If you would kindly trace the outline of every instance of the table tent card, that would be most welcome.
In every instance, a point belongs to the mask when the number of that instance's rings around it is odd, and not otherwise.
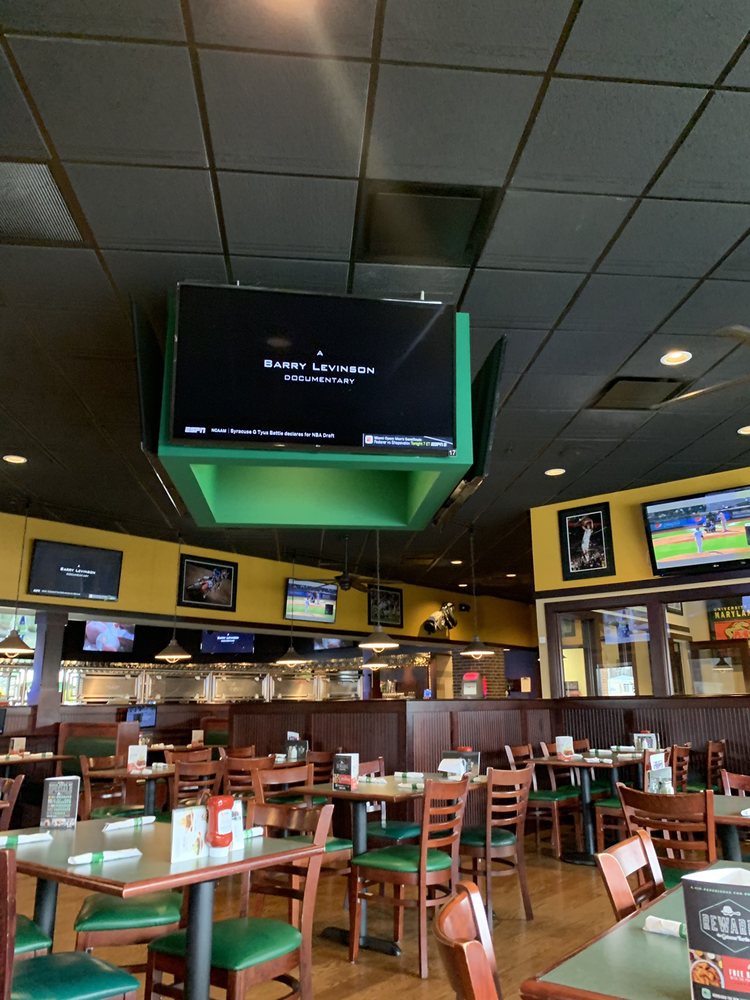
[[[559,736],[555,738],[556,752],[557,756],[562,757],[568,757],[574,755],[573,736]]]
[[[176,808],[172,810],[172,831],[170,860],[174,862],[208,857],[209,852],[206,837],[208,826],[207,809],[205,805]]]
[[[45,779],[41,809],[41,816],[39,826],[43,828],[74,828],[77,820],[80,786],[80,776],[59,776]]]
[[[26,748],[26,737],[12,737],[10,740],[9,753],[12,754],[24,753]]]
[[[307,740],[298,738],[293,740],[287,740],[286,747],[286,760],[290,763],[304,763],[306,759],[309,748],[309,744]]]
[[[127,762],[127,768],[128,772],[136,772],[144,770],[147,766],[147,747],[144,745],[136,744],[128,747]]]
[[[659,734],[647,732],[631,733],[631,742],[637,751],[641,752],[647,749],[652,751],[658,749],[659,738]]]
[[[736,868],[719,868],[684,876],[682,880],[685,907],[692,993],[693,1000],[747,1000],[750,995],[750,871]]]
[[[666,752],[662,751],[651,755],[650,766],[647,777],[647,791],[654,793],[671,793],[673,776],[671,767],[666,765]]]
[[[480,770],[480,752],[466,751],[456,751],[451,750],[442,752],[441,756],[441,760],[438,766],[438,771],[450,774],[453,777],[463,777],[464,774],[468,774],[473,778],[479,776]],[[456,761],[460,761],[461,769],[457,770],[455,764]]]
[[[333,766],[332,783],[332,787],[337,790],[352,790],[357,787],[359,774],[359,753],[337,753],[334,757]]]
[[[191,736],[190,745],[203,745],[204,741],[204,730],[202,729],[191,730]]]

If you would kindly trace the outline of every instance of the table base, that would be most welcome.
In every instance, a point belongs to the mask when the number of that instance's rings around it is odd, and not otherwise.
[[[400,957],[402,953],[400,948],[395,942],[366,935],[360,938],[360,948],[396,957]],[[320,936],[325,939],[348,946],[349,942],[349,931],[343,928],[333,927],[325,927]]]
[[[578,865],[595,866],[596,863],[594,855],[586,852],[574,851],[566,851],[561,854],[561,860],[566,863]]]

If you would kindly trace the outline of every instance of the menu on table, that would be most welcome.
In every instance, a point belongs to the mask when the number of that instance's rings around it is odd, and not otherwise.
[[[80,786],[80,776],[59,776],[45,779],[44,784],[40,823],[40,828],[74,828],[77,820]]]
[[[684,895],[692,993],[693,1000],[747,1000],[750,995],[750,872],[735,868],[720,868],[684,876],[682,880]]]

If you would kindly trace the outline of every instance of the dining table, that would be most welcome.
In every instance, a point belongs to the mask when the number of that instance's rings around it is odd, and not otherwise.
[[[185,993],[186,1000],[209,1000],[214,895],[217,881],[226,877],[277,865],[304,861],[320,850],[308,842],[297,846],[292,838],[247,837],[242,848],[223,856],[203,856],[175,862],[170,861],[172,825],[159,823],[114,829],[108,833],[102,830],[107,820],[78,821],[74,828],[52,830],[50,840],[16,844],[17,872],[36,877],[34,919],[47,934],[53,936],[59,883],[130,899],[160,890],[189,888],[188,904]],[[141,852],[138,856],[108,860],[102,859],[102,852],[135,847]],[[9,831],[0,835],[0,847],[12,842],[17,835],[42,832],[38,828]],[[86,864],[71,864],[68,858],[91,853],[94,861]]]
[[[4,777],[10,777],[11,767],[26,767],[38,764],[51,762],[56,763],[74,759],[72,755],[49,752],[24,752],[0,754],[0,768],[2,768]]]
[[[174,765],[161,764],[161,765],[137,769],[129,769],[125,767],[115,767],[98,769],[94,772],[97,779],[104,778],[112,780],[132,779],[144,782],[144,815],[154,815],[156,810],[156,786],[159,781],[167,780],[174,775]]]

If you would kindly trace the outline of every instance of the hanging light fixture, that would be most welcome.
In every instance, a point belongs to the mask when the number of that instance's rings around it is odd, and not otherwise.
[[[294,646],[294,596],[292,592],[289,608],[290,614],[290,644],[286,652],[274,662],[276,665],[292,667],[300,666],[305,664],[309,661],[305,657],[298,653]],[[290,583],[293,586],[295,578],[296,560],[296,553],[292,560],[292,575]]]
[[[372,649],[376,654],[380,654],[387,649],[397,649],[400,644],[393,638],[383,631],[380,620],[381,610],[380,558],[380,551],[379,532],[377,529],[375,533],[376,543],[376,609],[375,620],[376,628],[367,638],[359,643],[359,647],[363,649]]]
[[[734,670],[733,664],[727,661],[723,655],[720,655],[713,669],[716,671],[726,672],[730,672]]]
[[[6,637],[0,643],[0,654],[10,659],[23,654],[33,654],[34,650],[22,639],[17,630],[18,605],[20,598],[20,585],[28,521],[28,507],[25,513],[21,546],[15,603],[14,607],[13,626]]]
[[[472,641],[460,651],[460,655],[476,660],[495,655],[495,650],[485,644],[480,640],[478,632],[478,613],[476,591],[475,564],[474,539],[474,526],[472,525],[469,530],[471,575],[473,602],[474,634]]]
[[[154,659],[161,662],[165,662],[172,665],[178,663],[186,662],[191,660],[191,655],[181,646],[176,637],[177,607],[177,597],[175,601],[173,624],[173,633],[169,642],[160,652],[155,655]],[[181,544],[181,539],[178,537],[178,567],[180,566]]]

